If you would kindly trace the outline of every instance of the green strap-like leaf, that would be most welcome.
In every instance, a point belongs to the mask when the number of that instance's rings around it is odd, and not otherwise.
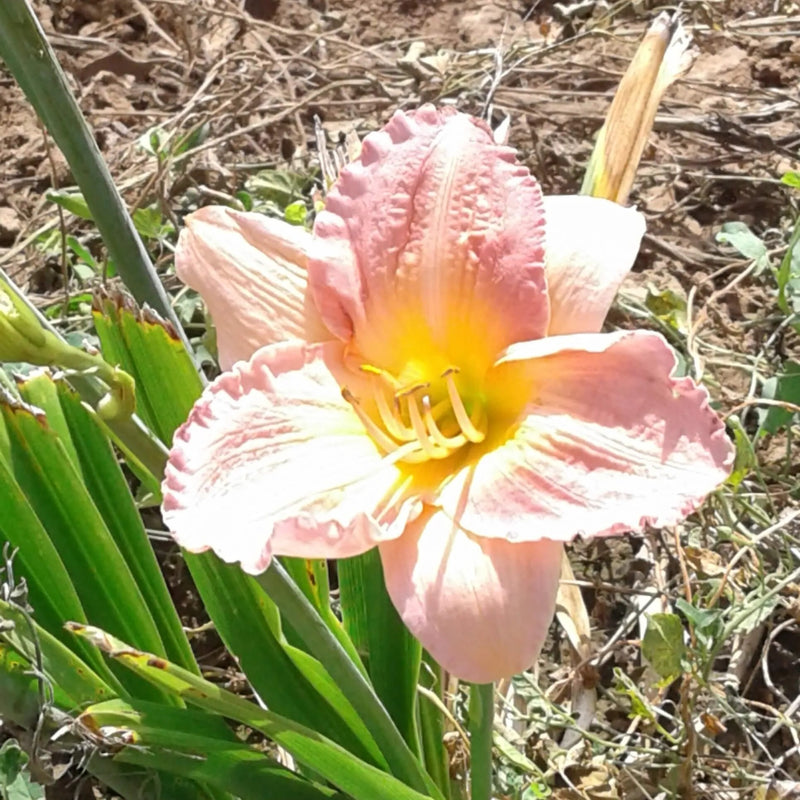
[[[14,561],[15,572],[18,576],[26,578],[31,598],[41,622],[51,630],[56,630],[64,619],[84,620],[84,612],[77,594],[57,550],[48,537],[47,533],[15,479],[7,460],[0,455],[0,542],[8,542],[18,551]],[[0,427],[4,426],[0,416]]]
[[[408,746],[369,682],[354,663],[303,593],[292,580],[278,561],[273,561],[269,569],[256,578],[281,610],[282,615],[302,639],[307,649],[322,663],[361,717],[383,753],[393,773],[412,786],[437,798],[441,798],[440,791]]]
[[[32,627],[24,614],[19,609],[0,599],[0,619],[11,624],[0,626],[0,639],[33,664],[37,662],[36,653],[41,653],[42,671],[52,685],[68,698],[73,709],[86,704],[100,702],[110,698],[117,693],[71,650],[34,622]]]
[[[92,649],[82,645],[77,647],[73,637],[67,637],[62,627],[66,618],[84,622],[86,618],[80,600],[62,559],[11,470],[11,442],[2,411],[0,409],[0,543],[8,542],[16,551],[13,566],[17,578],[26,578],[30,602],[35,610],[37,622],[82,656],[101,674],[113,681],[107,667]],[[0,394],[0,407],[8,400]]]
[[[264,709],[160,658],[136,650],[96,628],[75,625],[70,627],[75,633],[85,637],[109,655],[154,684],[174,693],[193,705],[235,720],[263,733],[294,756],[296,760],[356,800],[375,800],[380,797],[395,800],[422,800],[428,796],[415,791],[388,774],[360,760],[343,748],[313,730]]]
[[[0,719],[30,729],[34,728],[38,720],[40,709],[38,680],[31,672],[31,662],[4,642],[0,642]],[[71,702],[61,691],[60,698],[65,703]]]
[[[369,675],[375,690],[408,744],[416,754],[420,752],[417,724],[417,687],[421,655],[421,645],[409,632],[400,618],[386,591],[381,562],[376,547],[364,554],[337,562],[342,613],[345,629],[367,661]]]
[[[93,318],[106,360],[119,365],[135,379],[137,387],[137,407],[141,416],[166,444],[170,444],[175,430],[187,417],[190,409],[202,391],[202,382],[191,359],[184,348],[174,328],[149,311],[144,312],[136,308],[129,299],[119,293],[111,296],[104,294],[95,297]]]
[[[111,741],[132,740],[132,746],[124,748],[115,756],[115,760],[172,773],[213,785],[232,793],[240,800],[262,800],[273,797],[282,800],[346,800],[345,796],[335,790],[317,785],[282,766],[264,753],[237,740],[235,736],[220,737],[207,723],[217,717],[189,709],[174,709],[138,702],[133,707],[117,699],[90,707],[81,716],[81,723],[100,736],[110,737]]]
[[[368,675],[355,644],[340,621],[333,612],[330,603],[330,589],[328,573],[328,562],[324,559],[309,559],[289,557],[282,557],[280,561],[296,584],[306,596],[320,616],[348,654],[353,662],[363,674]],[[301,641],[292,641],[287,630],[287,636],[293,644],[303,645]]]
[[[125,800],[237,800],[232,795],[214,786],[200,784],[191,778],[173,774],[165,770],[158,770],[147,765],[131,764],[109,757],[108,753],[95,752],[88,760],[86,770]]]
[[[32,729],[38,724],[40,713],[45,713],[45,724],[40,733],[46,736],[70,721],[70,716],[91,705],[123,702],[113,697],[114,692],[87,664],[78,658],[66,647],[35,623],[32,628],[23,613],[18,609],[0,601],[0,620],[4,623],[0,629],[0,718]],[[219,788],[206,788],[188,775],[175,777],[169,773],[175,770],[158,770],[159,764],[146,764],[153,769],[132,769],[124,764],[111,764],[108,756],[90,758],[88,769],[128,800],[232,800],[231,795]],[[232,733],[219,716],[205,714],[192,718],[193,729],[200,735],[212,738],[234,739]],[[45,681],[44,699],[41,696],[37,674],[42,674]],[[171,709],[165,706],[151,705],[165,714]],[[41,673],[37,667],[37,651],[41,658]],[[49,703],[64,713],[56,713]],[[96,738],[92,743],[96,749]],[[42,700],[47,704],[43,709]]]
[[[56,383],[48,373],[42,371],[20,382],[17,387],[21,398],[31,406],[39,409],[45,413],[48,427],[53,431],[62,443],[67,454],[75,467],[80,469],[80,462],[74,445],[69,427],[59,400]]]
[[[87,763],[85,769],[125,800],[237,800],[232,795],[214,786],[204,785],[182,775],[175,775],[165,770],[150,769],[149,765],[127,764],[122,761],[112,758],[106,753],[95,752]]]
[[[185,558],[207,610],[226,646],[239,662],[248,680],[262,699],[272,710],[314,728],[365,760],[381,766],[386,763],[363,723],[332,681],[326,683],[322,675],[314,673],[313,665],[302,661],[298,654],[292,655],[280,640],[280,620],[273,602],[253,578],[243,573],[239,566],[224,564],[212,553],[192,554],[186,553]],[[332,690],[329,695],[323,692],[324,687]]]
[[[172,600],[123,473],[105,434],[74,392],[61,381],[57,388],[57,394],[87,488],[145,600],[165,648],[165,654],[169,659],[190,670],[199,671],[176,609]]]
[[[22,403],[5,402],[0,409],[9,435],[11,471],[45,529],[68,573],[87,618],[107,626],[134,641],[146,643],[151,651],[164,653],[163,643],[139,587],[97,508],[88,493],[81,474],[71,460],[63,443],[40,411]],[[155,700],[158,696],[151,687],[136,681],[130,684],[131,691],[142,691]],[[48,569],[47,564],[28,564],[29,575]],[[38,574],[34,580],[41,586],[48,580],[47,574]],[[161,695],[168,702],[173,702],[168,695]]]

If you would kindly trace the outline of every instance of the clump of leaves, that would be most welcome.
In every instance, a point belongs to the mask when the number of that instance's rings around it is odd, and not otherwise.
[[[20,747],[19,743],[13,739],[7,739],[0,748],[0,800],[43,800],[45,796],[43,787],[33,781],[28,770],[29,757]]]

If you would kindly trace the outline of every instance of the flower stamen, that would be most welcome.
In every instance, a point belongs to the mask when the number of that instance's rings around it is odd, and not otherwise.
[[[423,418],[431,438],[435,443],[442,447],[454,450],[464,445],[469,440],[462,434],[452,437],[445,436],[440,429],[436,421],[436,412],[447,404],[445,400],[432,409],[430,403],[430,398],[426,395],[422,399],[423,411]]]
[[[342,388],[342,396],[351,405],[370,436],[392,462],[403,461],[411,463],[445,459],[470,442],[478,443],[484,440],[485,415],[483,405],[476,401],[470,416],[460,394],[454,376],[460,371],[455,367],[448,368],[442,375],[446,386],[446,397],[441,397],[441,384],[436,396],[439,401],[434,404],[431,399],[432,395],[431,382],[423,381],[402,385],[396,377],[382,368],[362,363],[358,368],[372,378],[371,387],[374,410],[368,411],[361,407],[359,399],[347,388]]]
[[[476,410],[476,420],[472,420],[467,413],[466,409],[460,396],[453,375],[458,372],[458,368],[452,367],[445,370],[442,376],[445,380],[452,409],[461,430],[468,440],[474,443],[479,443],[483,441],[486,434],[477,428],[476,424],[482,412],[479,406]]]
[[[390,408],[386,398],[386,394],[380,385],[376,385],[373,392],[380,417],[388,432],[392,436],[402,441],[413,441],[416,437],[414,430],[404,425],[400,419],[397,406],[394,413]]]
[[[415,440],[399,444],[380,428],[361,407],[358,398],[346,387],[342,387],[341,392],[342,396],[351,406],[368,433],[376,444],[387,454],[388,459],[392,464],[402,460],[411,463],[421,463],[431,458],[423,449],[420,442]]]
[[[447,447],[443,447],[433,441],[432,435],[430,435],[421,415],[416,397],[412,393],[407,399],[409,418],[420,445],[428,457],[432,459],[440,459],[449,456],[452,452],[452,448]]]
[[[369,434],[373,439],[377,445],[387,453],[392,453],[398,449],[398,444],[377,425],[361,407],[359,401],[347,387],[343,387],[341,390],[342,397],[349,403]]]

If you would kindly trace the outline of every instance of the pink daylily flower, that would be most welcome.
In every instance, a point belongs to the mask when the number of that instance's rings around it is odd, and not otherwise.
[[[522,671],[537,657],[553,615],[563,544],[577,536],[603,536],[677,523],[729,474],[733,450],[705,390],[688,378],[672,377],[676,357],[661,335],[645,331],[599,332],[615,293],[634,260],[645,227],[640,213],[603,200],[580,196],[543,197],[538,183],[485,124],[460,112],[426,106],[411,114],[397,112],[384,129],[365,138],[359,159],[343,171],[311,233],[262,216],[211,206],[190,215],[175,257],[179,276],[202,294],[216,323],[222,375],[209,386],[175,437],[164,484],[164,520],[179,543],[192,552],[209,549],[253,574],[265,570],[275,555],[342,559],[378,546],[390,597],[409,629],[444,667],[467,681],[487,682]]]

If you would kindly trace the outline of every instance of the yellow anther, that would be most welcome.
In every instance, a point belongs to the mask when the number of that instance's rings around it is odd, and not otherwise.
[[[361,371],[373,376],[379,377],[381,379],[389,386],[392,391],[396,391],[401,388],[400,382],[388,371],[370,364],[362,363],[359,367]]]

